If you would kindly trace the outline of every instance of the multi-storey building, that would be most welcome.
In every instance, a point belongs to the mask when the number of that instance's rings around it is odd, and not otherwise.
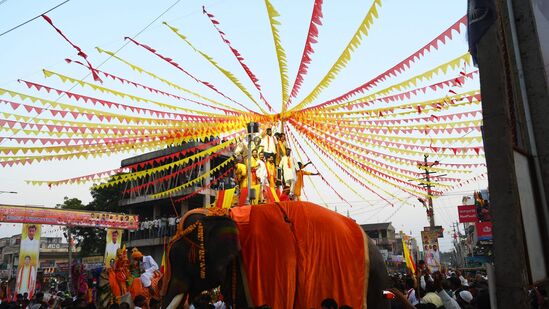
[[[210,170],[224,162],[232,155],[228,150],[205,157],[197,158],[183,164],[178,164],[166,169],[161,169],[142,177],[127,183],[120,203],[121,211],[139,215],[140,225],[139,230],[128,232],[124,238],[128,248],[138,247],[144,254],[153,256],[159,264],[164,250],[164,246],[175,233],[178,218],[190,210],[201,207],[206,207],[213,203],[217,189],[226,189],[235,187],[231,177],[224,177],[212,184],[209,183],[224,174],[232,165],[227,165],[208,177],[203,177],[197,182],[193,182],[188,186],[175,192],[168,197],[154,197],[154,194],[178,187],[206,174],[210,174]],[[121,161],[121,168],[133,167],[133,172],[157,167],[187,158],[200,151],[218,145],[220,141],[212,139],[206,142],[200,142],[194,141],[133,157]],[[184,197],[188,197],[187,199],[177,202],[177,200]]]

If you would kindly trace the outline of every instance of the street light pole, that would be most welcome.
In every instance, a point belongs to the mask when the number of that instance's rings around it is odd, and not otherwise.
[[[258,133],[259,131],[259,124],[256,122],[251,122],[247,124],[248,149],[247,158],[247,192],[246,205],[250,205],[253,198],[255,198],[255,193],[251,188],[252,183],[251,170],[251,154],[252,150],[251,148],[252,144],[252,140],[253,134]]]

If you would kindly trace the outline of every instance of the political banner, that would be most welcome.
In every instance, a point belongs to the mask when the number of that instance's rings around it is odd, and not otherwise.
[[[427,231],[423,230],[425,231],[421,231],[422,242],[424,251],[424,259],[427,266],[431,272],[434,272],[440,270],[440,255],[438,239],[438,231]]]
[[[478,222],[476,207],[475,205],[460,205],[462,206],[458,206],[458,209],[459,223],[473,223]]]
[[[135,230],[138,228],[138,216],[134,215],[114,213],[73,210],[57,209],[34,207],[7,205],[0,205],[0,222],[8,222],[32,224],[42,224],[72,226],[83,226],[99,228],[111,228]]]
[[[106,268],[110,268],[114,266],[114,262],[116,257],[117,250],[121,247],[121,242],[123,230],[115,229],[107,229],[106,246],[104,263]]]
[[[432,231],[437,233],[437,237],[439,238],[443,238],[444,236],[444,228],[441,226],[434,226],[433,228],[429,227],[424,227],[424,231]]]
[[[490,222],[477,222],[475,225],[478,240],[492,240],[492,223]]]
[[[35,291],[36,278],[39,261],[41,225],[29,224],[23,224],[19,254],[19,261],[16,280],[16,293],[21,294],[28,293],[28,298],[31,299]]]

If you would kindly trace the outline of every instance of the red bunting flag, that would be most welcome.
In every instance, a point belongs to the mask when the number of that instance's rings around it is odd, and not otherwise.
[[[102,81],[98,75],[96,70],[88,60],[87,58],[87,54],[84,53],[80,47],[71,42],[61,30],[54,25],[52,19],[46,15],[44,13],[42,16],[44,20],[46,20],[63,38],[74,48],[78,51],[78,56],[82,57],[86,62],[88,65],[88,67],[91,71],[94,80],[102,83]]]

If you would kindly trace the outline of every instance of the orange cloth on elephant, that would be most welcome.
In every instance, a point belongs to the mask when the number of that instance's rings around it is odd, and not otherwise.
[[[266,204],[231,208],[231,216],[237,225],[242,249],[241,253],[250,294],[255,306],[266,304],[273,308],[317,308],[324,298],[331,297],[341,304],[347,304],[354,308],[364,308],[368,262],[366,258],[364,233],[354,221],[320,206],[306,202],[283,202],[276,204]]]

